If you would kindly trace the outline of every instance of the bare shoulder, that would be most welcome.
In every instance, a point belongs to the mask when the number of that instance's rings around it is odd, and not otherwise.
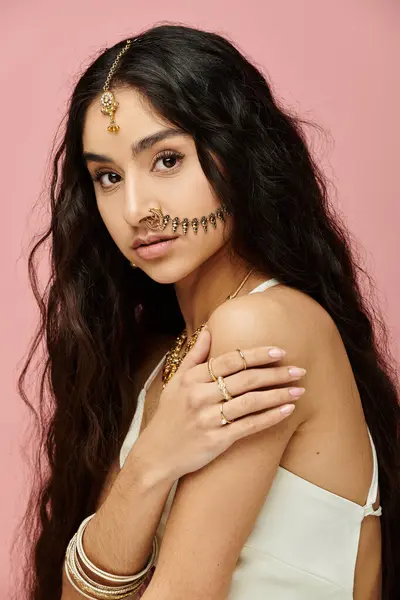
[[[336,323],[326,309],[310,296],[296,289],[279,284],[262,292],[242,296],[220,305],[213,313],[209,321],[210,329],[213,335],[224,339],[227,347],[235,343],[242,348],[263,345],[275,345],[286,350],[286,355],[281,365],[293,365],[305,368],[307,373],[300,384],[306,388],[305,396],[296,405],[307,423],[309,429],[317,429],[322,433],[328,426],[333,438],[336,434],[336,443],[341,442],[344,435],[352,435],[355,441],[361,435],[368,444],[365,434],[364,419],[360,398],[346,349]],[[303,426],[292,439],[290,447],[294,447],[294,441],[307,439],[307,443],[312,444],[313,435],[303,435],[307,428]],[[333,419],[341,434],[331,426]],[[300,457],[299,449],[296,445],[296,453]]]
[[[254,341],[254,345],[263,344],[282,346],[291,360],[314,361],[317,354],[316,343],[320,349],[321,344],[329,346],[340,340],[340,335],[332,318],[326,310],[310,296],[296,289],[284,285],[280,285],[268,289],[263,292],[245,295],[231,300],[219,306],[212,314],[209,320],[210,327],[215,331],[222,332],[227,336],[234,336],[236,340],[241,336],[247,341],[250,337]]]
[[[351,363],[338,327],[327,311],[314,299],[298,290],[281,285],[262,292],[241,297],[221,305],[212,315],[213,330],[229,339],[236,332],[235,339],[252,340],[252,345],[263,343],[280,346],[287,352],[284,364],[292,364],[306,368],[307,372],[301,383],[307,390],[298,407],[305,417],[291,439],[281,459],[282,466],[321,487],[362,505],[365,501],[372,474],[372,457],[361,399]]]

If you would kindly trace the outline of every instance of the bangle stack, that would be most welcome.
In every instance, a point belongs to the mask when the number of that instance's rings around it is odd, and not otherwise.
[[[66,551],[64,565],[67,577],[72,586],[83,596],[92,600],[101,600],[110,599],[117,600],[125,598],[138,591],[145,581],[157,558],[158,552],[158,548],[157,535],[153,539],[153,548],[152,553],[147,564],[143,570],[135,575],[129,576],[111,574],[99,568],[90,561],[84,550],[82,541],[84,532],[89,520],[94,517],[95,512],[82,522],[78,530],[70,541]],[[88,576],[83,567],[84,566],[89,572],[114,585],[105,585],[98,583]]]

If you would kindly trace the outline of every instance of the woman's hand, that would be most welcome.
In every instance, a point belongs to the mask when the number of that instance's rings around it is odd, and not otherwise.
[[[234,350],[213,359],[212,369],[216,377],[223,376],[227,388],[233,399],[223,403],[223,411],[226,418],[235,422],[225,425],[221,424],[220,402],[224,400],[218,385],[210,376],[207,361],[211,340],[210,332],[206,328],[200,334],[195,345],[187,355],[161,394],[157,409],[152,419],[135,444],[135,455],[140,449],[140,454],[146,457],[146,463],[166,470],[173,481],[188,473],[198,470],[213,460],[239,439],[277,424],[288,416],[294,409],[293,402],[304,392],[304,388],[284,387],[260,392],[260,388],[279,386],[298,379],[306,372],[290,374],[291,367],[270,366],[284,356],[274,357],[269,354],[273,347],[261,347],[242,349],[248,368],[243,370],[243,361],[238,351]]]

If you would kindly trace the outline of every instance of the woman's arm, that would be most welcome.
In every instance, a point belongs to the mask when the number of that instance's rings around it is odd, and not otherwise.
[[[243,393],[236,396],[235,412],[238,417],[245,417],[231,428],[221,428],[218,402],[220,395],[210,377],[205,360],[209,353],[211,341],[210,332],[203,331],[195,345],[182,362],[178,372],[162,393],[155,414],[134,445],[120,473],[109,476],[107,488],[103,492],[96,515],[88,523],[83,539],[85,550],[91,560],[103,570],[118,574],[134,573],[142,570],[150,554],[152,539],[155,533],[169,492],[174,482],[185,474],[199,470],[222,453],[237,440],[254,432],[254,419],[251,415],[249,428],[247,415],[257,410],[262,412],[256,420],[256,431],[274,426],[288,417],[280,411],[280,406],[291,400],[287,389],[279,389],[293,383],[293,379],[284,367],[273,365],[280,359],[269,356],[270,347],[248,347],[245,351],[248,369],[243,372],[241,358],[235,350],[221,355],[215,360],[214,367],[221,373],[228,375],[233,374]],[[257,393],[257,408],[246,403],[246,391],[253,389],[246,381],[252,373],[269,382],[270,390]],[[63,600],[76,600],[81,597],[72,587],[64,574]],[[215,419],[210,420],[210,411],[215,413]]]
[[[166,527],[154,576],[143,596],[143,600],[221,600],[226,599],[239,554],[253,527],[270,488],[282,456],[292,435],[308,417],[307,375],[304,382],[307,393],[296,402],[296,409],[292,415],[274,427],[239,440],[213,461],[200,470],[185,476],[180,480]],[[286,349],[287,354],[281,364],[303,366],[310,369],[308,347],[313,336],[307,335],[307,319],[292,320],[294,316],[263,294],[256,294],[225,303],[214,312],[209,322],[212,341],[210,356],[215,356],[235,348],[246,348],[256,344],[271,343]],[[318,323],[311,324],[319,330]]]
[[[146,564],[151,553],[153,537],[158,526],[165,503],[174,481],[170,473],[160,465],[150,465],[147,456],[141,454],[140,440],[138,440],[127,458],[123,467],[113,483],[107,496],[98,509],[95,515],[88,524],[83,540],[86,553],[91,561],[104,570],[117,574],[135,573],[141,571]],[[63,587],[62,600],[81,600],[82,596],[72,587],[63,570]],[[97,578],[91,577],[101,583]]]

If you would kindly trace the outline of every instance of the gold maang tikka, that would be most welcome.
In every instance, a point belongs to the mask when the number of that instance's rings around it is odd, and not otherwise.
[[[111,67],[106,80],[101,98],[101,112],[110,117],[110,123],[106,130],[112,133],[117,133],[120,128],[115,122],[114,114],[119,104],[113,93],[109,88],[112,77],[118,65],[118,63],[123,54],[128,50],[132,42],[135,42],[138,38],[128,39],[125,46],[118,54]]]

